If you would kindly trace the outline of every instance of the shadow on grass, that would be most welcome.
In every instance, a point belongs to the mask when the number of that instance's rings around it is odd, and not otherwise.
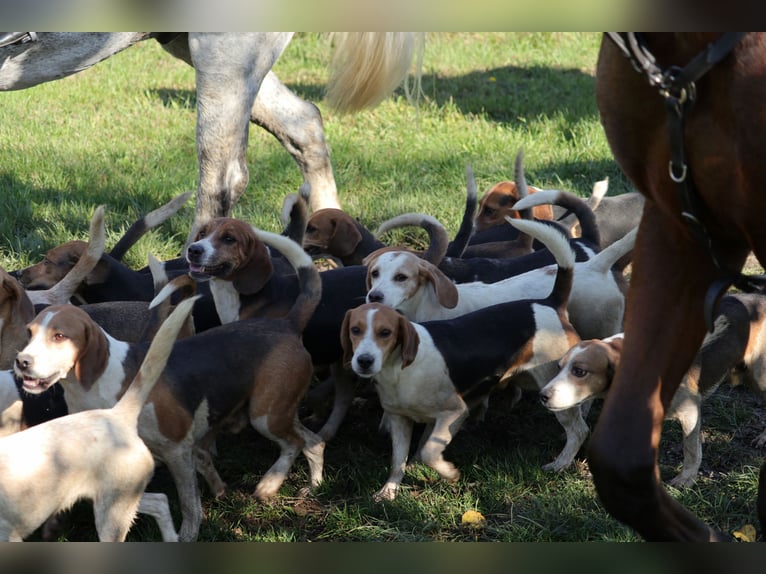
[[[529,67],[505,66],[487,70],[477,70],[460,76],[448,77],[437,74],[427,74],[422,77],[422,87],[425,97],[439,106],[454,104],[463,115],[485,115],[488,119],[500,123],[516,123],[527,118],[562,114],[567,122],[575,123],[584,119],[590,119],[598,115],[594,99],[595,77],[576,69],[561,69],[537,66]],[[150,91],[166,106],[193,109],[196,105],[196,94],[193,90],[158,89]],[[324,96],[325,85],[292,83],[287,86],[300,97],[313,102],[321,101]],[[405,94],[401,88],[396,93]]]

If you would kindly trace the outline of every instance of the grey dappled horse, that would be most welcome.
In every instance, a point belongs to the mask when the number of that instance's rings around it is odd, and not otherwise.
[[[296,96],[270,70],[293,37],[291,33],[35,33],[33,41],[18,42],[0,47],[0,91],[23,89],[79,72],[141,41],[156,38],[170,54],[194,66],[196,76],[197,104],[197,128],[196,132],[199,172],[195,217],[190,236],[202,222],[217,216],[228,216],[249,182],[246,158],[249,121],[261,126],[277,138],[297,162],[311,191],[310,208],[340,207],[318,107]],[[414,35],[407,33],[346,33],[336,35],[334,56],[327,88],[327,102],[336,109],[349,112],[376,105],[399,85],[408,72],[414,44]]]

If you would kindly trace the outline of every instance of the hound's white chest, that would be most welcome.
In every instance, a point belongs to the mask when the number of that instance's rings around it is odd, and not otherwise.
[[[454,409],[462,400],[457,393],[442,355],[436,348],[429,333],[419,325],[416,326],[420,340],[417,356],[410,365],[402,370],[400,357],[393,357],[375,378],[377,390],[383,410],[409,417],[419,422],[427,422],[433,420],[436,413]]]
[[[239,294],[230,281],[217,280],[213,279],[210,284],[211,291],[214,301],[217,313],[222,323],[225,324],[239,320],[240,300]]]

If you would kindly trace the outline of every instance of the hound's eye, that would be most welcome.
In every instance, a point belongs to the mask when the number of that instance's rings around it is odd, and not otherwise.
[[[315,233],[317,230],[318,229],[314,226],[309,224],[306,228],[306,233]]]
[[[59,342],[63,341],[67,339],[66,335],[58,332],[53,335],[53,339],[55,342]]]
[[[234,236],[227,234],[228,235],[224,235],[222,239],[224,243],[231,244],[236,242],[236,238]]]
[[[495,215],[496,211],[494,208],[490,208],[486,207],[488,208],[484,208],[483,212],[485,216],[490,216],[490,217]]]
[[[379,276],[379,272],[377,269],[370,271],[370,276],[373,278],[378,278]]]
[[[199,240],[204,238],[206,234],[205,230],[203,229],[197,233],[196,238],[195,240]]]
[[[389,328],[385,328],[378,331],[378,336],[382,338],[387,338],[391,336],[392,332]]]
[[[588,371],[576,366],[571,367],[571,372],[575,377],[579,378],[583,378],[588,375]]]
[[[403,282],[407,280],[408,278],[405,274],[399,273],[394,276],[394,281],[399,282]]]
[[[352,326],[350,329],[350,333],[355,336],[357,336],[361,334],[361,329],[357,326]]]

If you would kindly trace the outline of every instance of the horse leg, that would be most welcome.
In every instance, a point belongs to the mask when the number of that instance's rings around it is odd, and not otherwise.
[[[228,216],[246,187],[249,175],[246,160],[250,114],[262,81],[293,36],[288,33],[251,33],[235,34],[189,33],[189,54],[196,71],[197,109],[197,144],[199,175],[194,224],[189,237],[193,237],[201,224],[215,217]]]
[[[324,135],[322,118],[316,105],[298,97],[279,80],[273,72],[269,72],[263,80],[251,112],[251,121],[274,135],[291,155],[298,165],[306,182],[310,185],[309,207],[313,211],[324,208],[340,208],[335,180],[333,175],[329,152]]]
[[[626,311],[625,342],[620,364],[590,443],[589,461],[598,495],[609,512],[648,540],[708,541],[722,537],[668,495],[659,480],[657,453],[665,411],[700,345],[705,333],[703,310],[705,292],[715,276],[715,269],[707,254],[679,223],[664,217],[651,201],[647,200],[633,255],[633,270]]]

